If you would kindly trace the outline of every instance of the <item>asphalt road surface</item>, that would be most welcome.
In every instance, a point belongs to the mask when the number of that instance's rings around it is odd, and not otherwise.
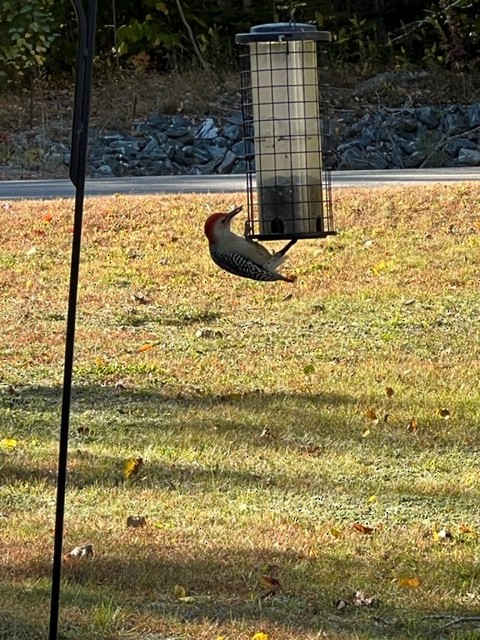
[[[112,195],[116,193],[127,194],[198,193],[225,193],[242,192],[246,190],[245,175],[213,176],[162,176],[91,179],[86,181],[86,196]],[[371,187],[392,185],[427,184],[480,180],[480,166],[475,168],[421,169],[378,171],[332,171],[332,183],[334,188],[355,187]],[[0,200],[68,198],[74,197],[74,188],[70,181],[65,179],[51,179],[49,180],[22,180],[0,181]]]

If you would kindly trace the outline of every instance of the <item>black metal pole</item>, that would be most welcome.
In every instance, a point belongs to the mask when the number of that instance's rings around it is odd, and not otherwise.
[[[72,0],[75,8],[78,24],[78,45],[70,166],[70,178],[76,188],[72,249],[65,349],[63,391],[62,400],[58,465],[57,492],[52,579],[49,640],[57,640],[58,630],[65,504],[69,428],[76,318],[84,197],[91,85],[97,9],[97,0],[89,0],[87,10],[83,5],[82,0]]]

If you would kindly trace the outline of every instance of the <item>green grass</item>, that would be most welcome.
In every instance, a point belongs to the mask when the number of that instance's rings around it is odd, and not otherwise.
[[[210,210],[227,210],[244,196],[113,197],[87,201],[80,283],[74,387],[72,405],[60,635],[66,639],[248,639],[262,630],[273,640],[313,639],[474,638],[479,624],[468,619],[436,632],[456,616],[475,616],[479,606],[480,398],[480,230],[478,186],[462,185],[339,191],[334,195],[339,236],[322,242],[302,241],[292,252],[286,269],[298,276],[296,284],[257,284],[222,273],[210,261],[201,222]],[[47,637],[64,339],[72,218],[70,201],[11,202],[3,211],[0,232],[0,513],[0,639],[27,640]],[[376,606],[336,608],[334,603],[360,590],[376,599]],[[269,598],[257,581],[264,572],[278,574],[282,589]],[[74,546],[93,543],[95,558],[73,559],[67,555]],[[136,476],[124,478],[124,462],[140,455],[145,463]],[[146,516],[146,528],[126,528],[128,515]],[[190,598],[178,599],[174,586],[182,585]],[[355,530],[355,523],[371,527],[370,534]]]

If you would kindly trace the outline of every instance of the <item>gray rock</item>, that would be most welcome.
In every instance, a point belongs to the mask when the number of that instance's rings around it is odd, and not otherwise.
[[[476,103],[468,106],[467,112],[468,114],[468,124],[469,128],[472,128],[480,126],[480,103]]]
[[[396,119],[393,123],[393,127],[396,131],[403,132],[417,132],[418,122],[415,117],[408,115],[404,115],[406,116],[401,116]]]
[[[218,135],[218,129],[215,124],[213,118],[206,118],[197,132],[196,135],[197,138],[206,139],[215,139]]]
[[[239,110],[232,112],[226,119],[227,122],[238,125],[243,126],[243,116],[241,111]]]
[[[223,136],[232,141],[236,142],[242,139],[243,133],[242,127],[238,125],[234,124],[229,124],[223,128]]]
[[[193,155],[197,163],[203,164],[207,162],[211,159],[211,155],[208,150],[196,147],[193,147]]]
[[[65,153],[56,153],[54,152],[49,154],[41,160],[44,167],[51,171],[57,170],[65,166],[64,157],[65,159]]]
[[[434,107],[428,106],[416,108],[416,115],[419,121],[423,124],[429,129],[434,129],[438,127],[441,119],[439,110]]]
[[[419,151],[414,151],[413,153],[405,158],[404,164],[405,168],[418,168],[426,158],[427,154],[423,152]]]
[[[97,173],[102,176],[109,176],[113,175],[113,171],[112,167],[106,164],[102,164],[104,165],[99,166],[97,170]]]
[[[166,133],[168,137],[173,138],[181,138],[186,136],[189,132],[189,130],[187,126],[178,126],[172,125],[167,129]]]
[[[359,149],[351,148],[346,151],[343,155],[338,168],[342,169],[360,170],[365,169],[385,169],[389,166],[389,162],[382,154],[375,152],[365,152]]]
[[[109,131],[111,132],[107,132],[102,135],[101,139],[104,144],[108,144],[113,141],[116,140],[124,140],[125,136],[123,133],[116,131]]]
[[[461,137],[463,138],[455,138],[449,141],[445,144],[443,148],[446,153],[453,157],[458,155],[459,150],[463,148],[470,149],[476,149],[477,147],[476,143],[472,141],[467,138]]]
[[[143,157],[147,156],[151,154],[153,150],[159,148],[159,143],[157,139],[153,138],[151,138],[144,147],[143,150]]]
[[[480,166],[480,151],[467,148],[463,148],[459,150],[458,156],[458,160],[459,164],[463,165],[474,166]]]
[[[232,151],[228,150],[225,155],[224,159],[218,167],[218,174],[226,174],[230,173],[236,160],[237,159],[235,155]]]
[[[465,112],[460,111],[455,107],[453,107],[450,112],[445,115],[444,121],[447,135],[457,135],[462,133],[468,130],[468,118]]]
[[[446,167],[453,166],[452,159],[442,150],[438,149],[427,155],[425,159],[422,164],[422,168],[431,168]]]
[[[415,140],[409,141],[403,141],[403,140],[399,143],[402,150],[403,150],[405,154],[410,155],[416,152],[417,152],[417,143]]]
[[[212,145],[209,149],[209,154],[211,158],[219,163],[224,159],[227,153],[227,148],[225,147],[220,147]]]

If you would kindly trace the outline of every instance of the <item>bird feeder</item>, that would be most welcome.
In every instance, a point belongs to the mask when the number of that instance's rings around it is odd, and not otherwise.
[[[330,32],[318,31],[314,25],[291,22],[259,25],[251,28],[249,33],[236,35],[236,43],[249,46],[240,54],[241,68],[241,86],[248,206],[247,237],[261,240],[322,238],[335,233],[333,229],[327,112],[326,88],[321,82],[325,44],[331,41]]]

